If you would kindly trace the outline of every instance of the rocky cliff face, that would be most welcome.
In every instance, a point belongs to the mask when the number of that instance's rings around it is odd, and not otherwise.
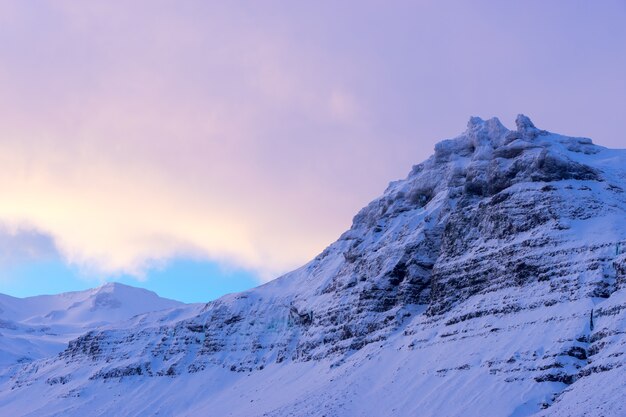
[[[307,265],[264,286],[209,303],[199,312],[179,318],[180,313],[147,315],[124,326],[88,333],[72,341],[60,356],[26,366],[3,384],[1,397],[9,391],[27,395],[38,387],[57,404],[72,403],[72,410],[81,410],[107,396],[89,389],[96,384],[118,384],[133,378],[156,390],[163,382],[225,378],[249,389],[238,398],[252,398],[275,374],[274,387],[290,391],[281,400],[270,395],[225,409],[235,415],[319,415],[320,405],[331,415],[407,415],[530,415],[536,413],[575,415],[602,406],[606,415],[617,415],[621,403],[615,399],[626,384],[620,368],[626,361],[626,153],[594,145],[589,139],[566,137],[537,129],[527,117],[520,115],[512,132],[495,119],[471,118],[463,135],[437,144],[433,157],[413,168],[407,179],[391,183],[385,193],[358,213],[350,230]],[[235,401],[217,388],[206,393],[193,410],[165,400],[147,408],[128,405],[131,414],[162,407],[191,415],[217,407],[209,397]],[[608,381],[602,395],[590,394],[589,386],[597,378]],[[302,373],[315,382],[292,386],[289,380]],[[101,408],[110,412],[121,410],[112,404]],[[590,406],[577,404],[587,395]],[[190,400],[181,392],[178,403]],[[364,387],[363,381],[377,381]]]

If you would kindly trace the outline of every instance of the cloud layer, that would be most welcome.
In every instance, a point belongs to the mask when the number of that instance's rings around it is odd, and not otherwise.
[[[412,165],[427,156],[436,140],[458,133],[470,114],[510,117],[519,112],[529,113],[541,128],[603,137],[605,145],[624,146],[615,134],[625,98],[626,59],[612,49],[624,42],[623,8],[617,3],[592,10],[540,6],[501,9],[487,2],[471,7],[458,2],[452,7],[408,3],[382,9],[376,1],[340,6],[321,3],[316,7],[287,3],[210,5],[205,2],[103,2],[89,4],[69,1],[15,2],[0,5],[0,113],[3,119],[0,134],[0,221],[14,229],[36,230],[54,240],[57,249],[68,262],[105,273],[124,272],[141,276],[149,266],[180,255],[209,259],[256,270],[266,278],[294,267],[319,252],[346,228],[357,209],[382,191],[387,181],[404,175]],[[570,27],[571,23],[601,25],[605,31],[594,35]],[[597,100],[604,100],[605,108],[598,111]],[[578,47],[561,46],[564,39]]]

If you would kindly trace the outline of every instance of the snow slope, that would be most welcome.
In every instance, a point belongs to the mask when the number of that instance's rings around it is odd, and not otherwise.
[[[198,306],[139,316],[121,325],[88,332],[71,341],[61,354],[25,365],[0,384],[0,414],[37,416],[108,415],[133,416],[323,416],[623,416],[626,379],[622,367],[626,359],[626,151],[605,149],[584,138],[571,138],[537,129],[526,116],[518,116],[515,130],[508,130],[496,119],[471,118],[463,135],[437,144],[433,157],[414,167],[406,180],[392,182],[384,194],[355,215],[353,227],[308,264],[261,287]]]
[[[153,292],[116,283],[107,283],[100,287],[90,290],[53,295],[46,295],[23,298],[17,298],[0,294],[0,366],[4,367],[17,363],[22,363],[55,355],[65,349],[69,341],[92,329],[124,321],[138,314],[165,309],[170,309],[182,306],[180,302],[161,298]]]

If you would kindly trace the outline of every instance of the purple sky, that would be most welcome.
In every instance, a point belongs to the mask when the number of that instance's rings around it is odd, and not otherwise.
[[[482,1],[382,2],[378,1],[308,2],[106,1],[15,1],[0,4],[0,193],[0,273],[0,292],[10,292],[10,271],[5,265],[51,258],[80,269],[81,279],[98,279],[120,273],[150,280],[150,272],[182,257],[248,271],[265,280],[309,260],[348,227],[357,210],[382,192],[389,181],[406,176],[412,165],[428,157],[436,141],[462,133],[469,116],[498,117],[510,128],[517,113],[527,113],[538,127],[561,133],[590,137],[608,147],[626,147],[623,123],[626,100],[626,3],[622,1]]]

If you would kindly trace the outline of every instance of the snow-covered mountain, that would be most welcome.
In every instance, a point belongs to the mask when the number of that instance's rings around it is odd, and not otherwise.
[[[205,304],[138,316],[122,325],[91,331],[73,340],[61,354],[24,365],[0,383],[0,414],[38,416],[116,415],[121,416],[516,416],[625,416],[626,380],[626,260],[626,150],[611,150],[593,144],[589,139],[567,137],[537,129],[527,117],[520,115],[512,132],[495,119],[471,118],[464,134],[437,144],[433,157],[414,167],[406,179],[391,183],[383,195],[356,214],[351,229],[308,264],[261,287]]]
[[[64,350],[69,341],[90,330],[124,321],[138,314],[154,311],[181,307],[182,303],[162,298],[153,292],[116,283],[107,283],[100,287],[90,290],[53,295],[46,295],[23,298],[17,298],[0,294],[0,367],[27,362],[55,355]]]

